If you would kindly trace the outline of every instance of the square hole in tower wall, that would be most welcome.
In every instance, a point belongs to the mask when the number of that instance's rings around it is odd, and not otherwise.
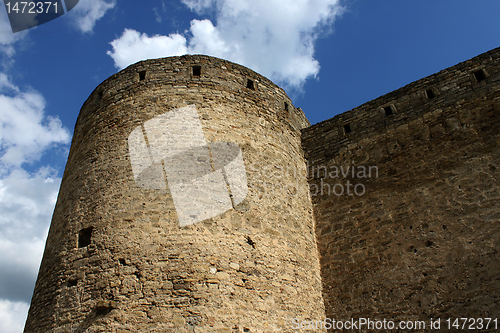
[[[140,71],[139,74],[139,81],[144,81],[146,77],[146,71]]]
[[[481,69],[481,70],[476,71],[473,73],[475,78],[477,81],[478,82],[480,82],[486,79],[486,76],[484,70]]]
[[[389,116],[393,114],[393,111],[391,106],[385,106],[387,107],[383,107],[383,109],[385,113],[386,116]]]
[[[201,76],[201,66],[193,66],[193,76]]]
[[[255,90],[255,88],[254,81],[249,79],[247,81],[247,86],[246,86],[248,89]]]
[[[432,89],[427,89],[426,92],[426,97],[429,99],[431,99],[435,97],[435,95]]]
[[[347,134],[352,132],[350,124],[346,124],[342,127],[344,128],[344,133]]]
[[[67,285],[68,287],[72,287],[77,286],[78,282],[78,280],[74,279],[70,279],[69,281],[68,279]]]
[[[78,234],[78,248],[82,248],[87,246],[90,245],[92,237],[93,227],[88,227],[90,228],[85,228],[80,230]]]

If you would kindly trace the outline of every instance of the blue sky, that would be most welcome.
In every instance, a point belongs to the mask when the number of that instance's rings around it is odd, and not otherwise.
[[[500,1],[496,0],[343,0],[120,0],[80,0],[79,4],[66,15],[33,29],[12,34],[3,4],[0,8],[0,273],[0,331],[6,333],[21,332],[24,322],[64,166],[74,125],[81,105],[98,84],[123,67],[142,59],[193,53],[203,53],[220,57],[245,65],[268,77],[287,91],[296,106],[302,108],[312,123],[325,120],[414,81],[494,48],[500,46]]]

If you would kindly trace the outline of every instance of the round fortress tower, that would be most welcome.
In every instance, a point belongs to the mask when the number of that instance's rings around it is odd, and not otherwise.
[[[240,65],[208,56],[192,55],[143,61],[130,66],[101,83],[83,105],[76,123],[73,139],[24,332],[291,332],[293,318],[304,320],[322,320],[324,316],[319,267],[312,212],[300,139],[300,129],[310,125],[301,110],[294,108],[284,91],[262,76]]]

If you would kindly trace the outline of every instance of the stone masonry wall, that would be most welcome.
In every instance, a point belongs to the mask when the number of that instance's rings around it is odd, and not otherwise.
[[[99,85],[82,107],[77,123],[26,325],[25,332],[104,332],[109,333],[144,332],[291,332],[292,318],[319,320],[325,317],[311,204],[307,187],[305,162],[300,141],[300,129],[310,125],[300,109],[296,109],[282,90],[260,75],[239,65],[206,56],[183,56],[139,62],[114,75]],[[135,184],[126,140],[133,129],[156,116],[187,105],[195,105],[201,120],[206,142],[233,142],[241,148],[248,181],[248,193],[245,200],[219,216],[180,228],[170,190],[144,189]]]
[[[363,318],[395,320],[425,320],[428,326],[430,318],[500,318],[500,49],[496,49],[408,85],[347,112],[303,130],[302,139],[306,154],[322,273],[326,317],[338,320]]]

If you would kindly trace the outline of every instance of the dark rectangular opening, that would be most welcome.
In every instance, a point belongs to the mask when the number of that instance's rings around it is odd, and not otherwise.
[[[428,99],[431,99],[435,97],[435,95],[433,91],[431,90],[433,89],[427,89],[426,91],[426,95]]]
[[[473,73],[475,77],[478,82],[485,80],[486,78],[484,71],[482,69],[477,71],[476,71]]]
[[[387,106],[383,107],[383,108],[386,116],[389,116],[393,114],[393,111],[391,106]]]
[[[114,309],[116,308],[116,302],[114,301],[98,301],[95,309],[97,317],[98,316],[104,316],[106,315]]]
[[[246,86],[248,89],[255,90],[254,81],[249,79],[247,81],[247,86]]]
[[[287,102],[285,102],[284,105],[284,109],[285,111],[289,111],[289,106]]]
[[[193,66],[193,76],[201,76],[201,66]]]
[[[351,124],[346,124],[342,127],[344,128],[344,133],[347,134],[351,132],[352,131],[350,125]]]
[[[85,228],[80,230],[78,236],[78,248],[82,248],[87,246],[90,245],[92,236],[93,228],[94,227],[88,227],[90,228]]]
[[[139,74],[139,79],[140,81],[144,81],[146,76],[146,71],[140,71]]]

